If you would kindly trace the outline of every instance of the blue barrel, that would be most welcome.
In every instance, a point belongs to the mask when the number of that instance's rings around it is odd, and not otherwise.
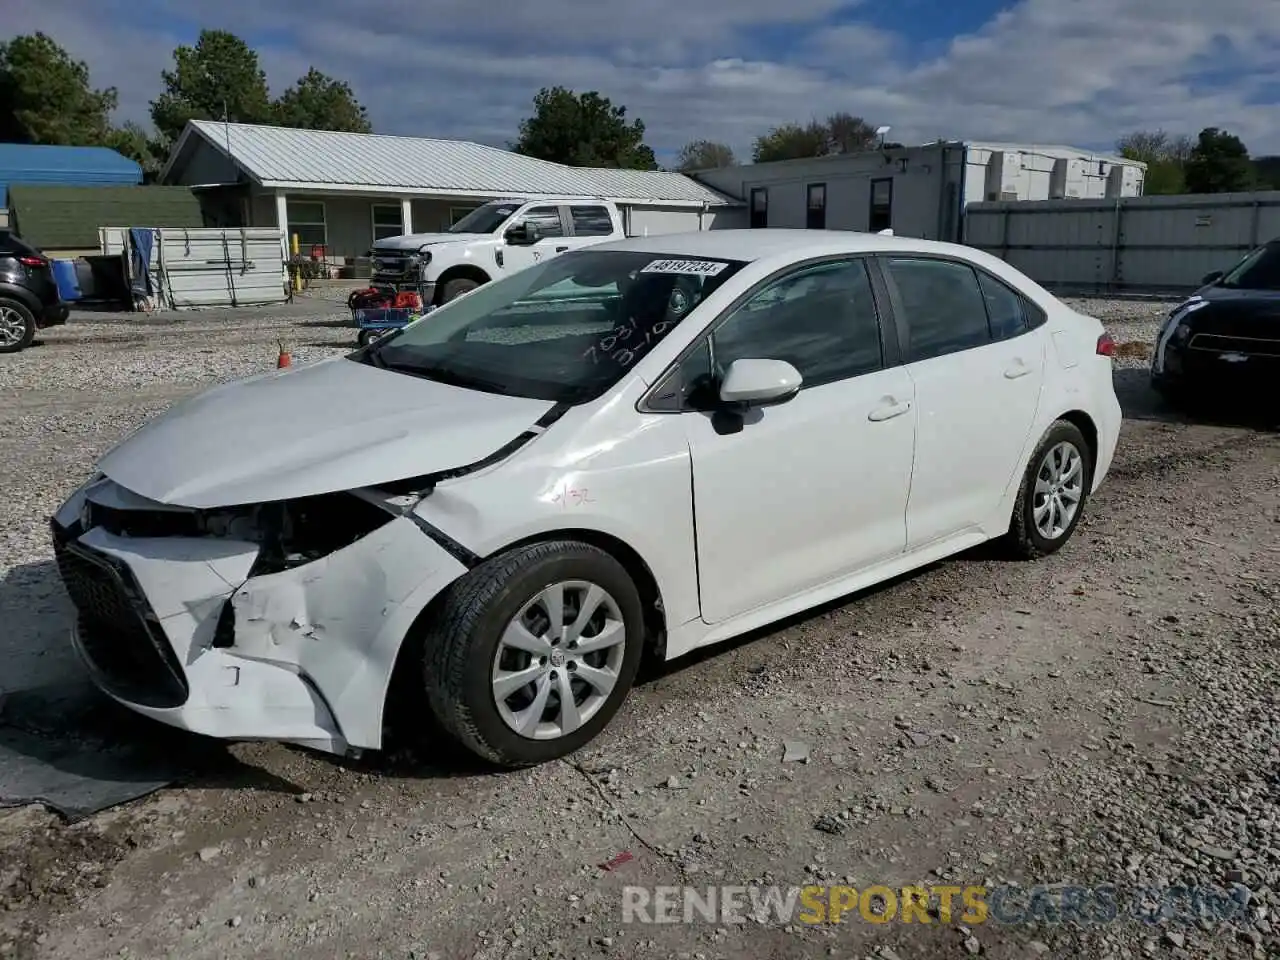
[[[61,299],[65,301],[74,301],[80,299],[82,294],[74,260],[51,260],[54,277]]]

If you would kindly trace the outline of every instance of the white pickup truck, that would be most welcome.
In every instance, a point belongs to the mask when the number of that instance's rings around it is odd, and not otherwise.
[[[623,222],[616,205],[606,200],[577,197],[543,197],[535,200],[516,198],[491,201],[472,211],[446,232],[397,236],[377,241],[370,252],[373,284],[419,285],[427,304],[441,305],[485,283],[564,252],[625,237]]]

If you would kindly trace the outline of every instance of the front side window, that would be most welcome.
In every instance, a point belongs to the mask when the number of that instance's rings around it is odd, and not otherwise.
[[[759,292],[716,327],[710,342],[716,369],[722,374],[735,359],[777,359],[791,363],[802,376],[802,387],[814,387],[881,369],[883,360],[879,321],[869,275],[864,260],[857,259],[815,265],[784,277]]]
[[[520,222],[536,225],[540,236],[544,238],[555,238],[565,236],[558,206],[537,206],[529,209],[520,218]]]
[[[448,233],[468,233],[487,234],[496,232],[520,208],[520,201],[492,201],[474,209],[457,219],[449,229]]]
[[[1226,274],[1218,284],[1222,287],[1236,289],[1269,290],[1280,290],[1280,242],[1268,244],[1254,251]]]
[[[610,236],[613,232],[613,222],[608,209],[602,206],[575,205],[570,208],[575,235],[580,237],[599,236]]]
[[[560,402],[581,403],[595,398],[614,385],[711,294],[745,265],[740,261],[714,260],[630,251],[604,251],[588,249],[563,254],[484,285],[352,356],[355,360],[402,373],[483,391]]]
[[[985,345],[991,342],[986,305],[974,270],[965,264],[937,259],[888,258],[885,262],[889,276],[896,288],[909,332],[909,360],[920,361]]]

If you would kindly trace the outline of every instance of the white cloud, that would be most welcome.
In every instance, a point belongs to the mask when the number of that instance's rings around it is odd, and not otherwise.
[[[951,43],[935,60],[915,62],[908,39],[883,32],[865,19],[875,6],[838,0],[592,0],[547,0],[524,4],[477,5],[471,0],[381,0],[363,23],[347,0],[295,0],[274,4],[241,0],[96,0],[103,9],[88,17],[89,0],[8,0],[5,26],[14,33],[43,29],[90,63],[95,82],[119,87],[123,115],[142,120],[184,23],[196,22],[267,39],[258,47],[274,89],[279,90],[310,65],[350,81],[381,131],[468,138],[499,144],[512,138],[538,87],[555,84],[600,91],[646,122],[649,143],[667,153],[696,136],[724,140],[745,154],[754,136],[776,124],[844,110],[893,126],[894,139],[921,140],[940,136],[1106,145],[1126,131],[1159,127],[1189,134],[1212,124],[1242,135],[1255,153],[1280,152],[1280,129],[1274,122],[1280,48],[1280,1],[1265,0],[1023,0]],[[789,39],[784,46],[767,42],[774,30]],[[1212,84],[1196,80],[1212,70]]]

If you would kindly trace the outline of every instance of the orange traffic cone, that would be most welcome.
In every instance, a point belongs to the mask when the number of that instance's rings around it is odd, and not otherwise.
[[[282,341],[279,345],[279,352],[277,360],[277,370],[291,366],[291,354],[285,348]]]

